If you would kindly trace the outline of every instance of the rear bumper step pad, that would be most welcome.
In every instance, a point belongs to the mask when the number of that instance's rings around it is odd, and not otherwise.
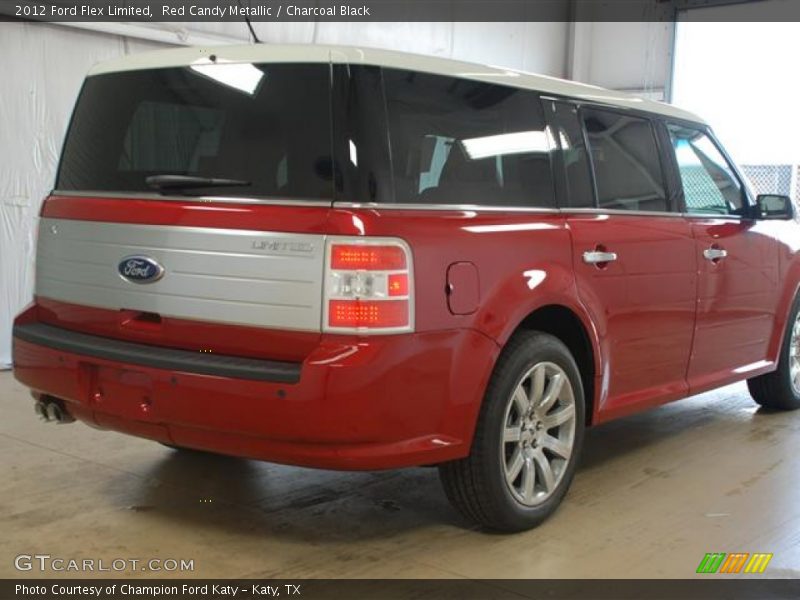
[[[41,323],[31,323],[13,326],[13,336],[30,343],[77,354],[113,361],[162,369],[179,371],[198,374],[291,384],[299,382],[302,364],[296,363],[203,353],[136,343],[80,333]]]

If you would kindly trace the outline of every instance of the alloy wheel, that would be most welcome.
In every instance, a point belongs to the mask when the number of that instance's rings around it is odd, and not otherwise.
[[[574,392],[566,372],[555,363],[543,362],[535,365],[521,378],[507,402],[500,452],[507,487],[516,501],[528,507],[538,505],[545,501],[554,493],[565,473],[572,455],[575,437],[576,413]],[[800,335],[800,320],[794,328]],[[798,361],[798,373],[800,373],[800,361]]]

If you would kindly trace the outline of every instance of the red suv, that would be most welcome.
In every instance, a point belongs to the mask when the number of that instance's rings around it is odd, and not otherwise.
[[[66,138],[55,188],[40,211],[35,302],[15,320],[14,374],[33,391],[39,415],[58,422],[80,421],[171,445],[284,463],[334,469],[381,469],[438,464],[447,496],[466,516],[489,528],[510,531],[532,528],[556,509],[573,478],[585,427],[746,378],[757,403],[782,410],[800,407],[799,233],[788,197],[752,195],[737,169],[701,119],[680,109],[584,85],[484,66],[368,49],[253,45],[212,49],[182,49],[139,55],[99,65],[87,77]]]

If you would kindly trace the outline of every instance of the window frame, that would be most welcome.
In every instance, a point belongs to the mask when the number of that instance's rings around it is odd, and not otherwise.
[[[667,157],[671,164],[681,212],[686,217],[696,219],[718,219],[753,220],[753,209],[755,205],[755,199],[750,188],[737,165],[732,159],[714,133],[710,126],[700,123],[665,117],[660,120],[669,151]],[[685,192],[680,174],[680,169],[668,126],[671,124],[700,132],[706,136],[724,159],[728,168],[738,183],[742,192],[742,214],[730,213],[726,215],[720,214],[706,214],[690,212],[686,204]]]
[[[582,210],[598,210],[597,193],[593,172],[593,166],[588,157],[589,151],[586,145],[586,138],[579,113],[579,103],[571,99],[540,94],[540,101],[545,118],[546,126],[550,132],[555,145],[551,150],[551,162],[554,180],[556,196],[556,204],[559,210],[565,211]],[[576,119],[586,154],[586,174],[589,184],[592,205],[583,207],[571,206],[569,199],[569,186],[566,180],[566,162],[564,158],[564,150],[560,137],[557,133],[560,122],[548,105],[549,103],[575,107],[576,113]]]
[[[671,179],[662,141],[658,133],[655,115],[650,113],[627,110],[622,108],[598,104],[582,103],[577,106],[579,120],[582,131],[590,169],[590,174],[595,198],[594,202],[596,210],[615,214],[666,215],[680,214],[679,205],[674,202]],[[612,209],[601,207],[599,203],[596,168],[588,133],[586,129],[584,115],[586,110],[606,112],[622,116],[637,118],[647,122],[651,132],[658,157],[658,161],[661,171],[662,184],[664,187],[666,210],[640,210]]]
[[[662,128],[666,132],[663,122],[670,121],[685,123],[695,127],[699,125],[694,122],[686,122],[647,111],[625,108],[598,102],[592,102],[568,96],[541,93],[542,102],[553,102],[572,105],[577,109],[579,124],[588,156],[589,178],[593,195],[593,207],[570,207],[566,198],[567,185],[564,180],[563,159],[561,141],[556,137],[556,144],[554,165],[558,207],[561,212],[568,213],[630,215],[666,217],[679,217],[685,214],[682,203],[682,190],[679,182],[674,177],[679,177],[671,155],[671,143],[663,138]],[[595,171],[583,119],[581,115],[582,109],[602,110],[645,119],[649,121],[653,130],[666,191],[668,211],[636,211],[621,209],[606,209],[599,207]],[[549,128],[554,129],[556,122],[547,106],[543,105],[545,115]]]
[[[723,156],[744,191],[748,207],[754,206],[755,200],[747,181],[708,125],[701,122],[686,120],[651,111],[634,109],[526,88],[519,88],[538,95],[547,128],[552,134],[556,123],[546,102],[553,102],[572,105],[576,108],[581,131],[588,156],[589,179],[592,190],[593,207],[570,207],[566,200],[566,184],[564,177],[561,141],[553,135],[555,144],[550,150],[550,163],[555,195],[555,208],[459,204],[421,204],[388,202],[374,203],[357,201],[342,195],[342,189],[336,189],[333,205],[341,207],[371,207],[385,209],[406,209],[444,211],[451,210],[477,210],[493,212],[520,212],[606,214],[638,216],[703,218],[703,215],[691,214],[686,211],[684,194],[676,159],[666,124],[673,123],[701,131],[708,136]],[[644,119],[650,123],[659,157],[667,199],[667,211],[637,211],[621,209],[606,209],[599,207],[594,166],[581,112],[586,109],[601,110]],[[332,103],[334,130],[341,124],[340,119],[344,112],[341,103],[342,98],[332,94]],[[719,215],[714,218],[742,219],[751,217],[736,215]],[[344,65],[344,71],[349,72],[350,65]],[[334,134],[334,158],[337,153]],[[346,163],[340,150],[338,156]],[[387,128],[387,145],[389,133]],[[336,77],[334,68],[334,83]]]

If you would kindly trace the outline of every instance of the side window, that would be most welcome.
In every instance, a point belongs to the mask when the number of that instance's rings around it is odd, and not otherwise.
[[[669,123],[668,128],[682,182],[687,212],[694,214],[736,214],[743,206],[743,188],[722,154],[709,137],[699,130]]]
[[[457,141],[453,138],[435,135],[426,135],[422,140],[418,194],[422,194],[426,189],[436,188],[439,184],[444,166],[449,158],[450,152],[453,146]]]
[[[554,207],[555,203],[550,157],[550,141],[538,95],[527,90],[481,82],[393,69],[383,69],[383,75],[395,203],[468,204],[531,207]]]
[[[563,170],[563,180],[566,186],[564,203],[566,207],[579,208],[591,208],[595,206],[591,179],[589,162],[583,136],[583,130],[579,119],[577,107],[571,104],[560,102],[550,101],[546,105],[551,112],[550,116],[554,131],[554,135],[558,142],[561,156],[560,166]]]
[[[599,208],[639,211],[668,211],[668,203],[658,149],[652,124],[646,119],[614,112],[592,109],[586,109],[581,112],[588,139],[595,176]]]

